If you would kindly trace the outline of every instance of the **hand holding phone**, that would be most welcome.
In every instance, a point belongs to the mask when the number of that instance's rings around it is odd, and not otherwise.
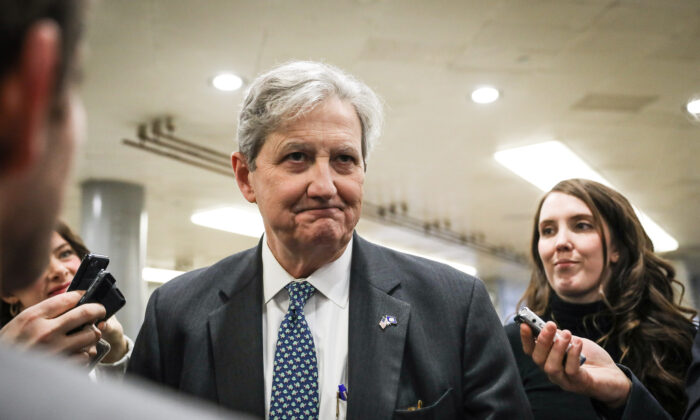
[[[524,323],[528,325],[531,329],[534,337],[536,338],[545,326],[545,322],[536,314],[531,310],[525,306],[520,309],[515,317],[515,321],[519,324]],[[584,365],[586,358],[582,353],[579,359],[580,365]],[[554,340],[555,342],[559,337],[558,331],[555,335]],[[563,362],[566,363],[566,356],[565,354]],[[570,343],[567,350],[571,347],[571,343]]]
[[[99,338],[100,334],[96,329],[82,330],[81,326],[87,323],[92,323],[104,316],[105,310],[101,305],[89,305],[81,310],[74,310],[75,306],[82,296],[77,292],[70,292],[53,296],[27,308],[15,317],[0,330],[0,340],[24,348],[35,348],[54,354],[59,353],[69,355],[82,352],[83,348],[93,345]],[[71,330],[79,331],[75,334],[67,335]]]
[[[78,290],[85,290],[86,292],[78,302],[76,307],[86,303],[98,303],[104,306],[106,311],[106,315],[101,321],[108,319],[122,307],[125,305],[126,301],[123,295],[116,286],[114,277],[108,272],[104,270],[110,262],[108,257],[96,254],[88,254],[83,259],[67,291]],[[76,328],[68,333],[69,335],[74,333],[81,328]]]

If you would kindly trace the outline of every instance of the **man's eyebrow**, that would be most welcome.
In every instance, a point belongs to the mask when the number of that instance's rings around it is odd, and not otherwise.
[[[338,146],[335,150],[336,153],[355,154],[361,154],[360,150],[352,145],[347,144],[343,144],[343,145]]]
[[[279,152],[283,152],[293,150],[310,150],[314,148],[308,144],[307,142],[291,140],[282,144],[278,149]]]

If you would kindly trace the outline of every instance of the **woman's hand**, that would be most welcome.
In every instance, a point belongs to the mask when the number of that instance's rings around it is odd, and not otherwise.
[[[100,325],[102,332],[102,337],[111,345],[111,349],[102,361],[102,363],[113,363],[121,360],[128,351],[128,343],[124,335],[123,328],[114,315],[104,323],[104,326]]]
[[[520,333],[524,353],[531,356],[533,360],[547,375],[550,381],[560,386],[565,390],[585,395],[600,401],[611,408],[617,408],[625,404],[631,389],[631,381],[617,366],[608,353],[601,347],[592,341],[574,336],[567,330],[559,331],[559,336],[554,342],[554,337],[557,332],[556,323],[549,321],[545,326],[535,342],[529,325],[521,324]],[[583,365],[579,365],[579,356],[583,353],[587,359]],[[573,346],[566,352],[570,342]],[[565,364],[564,356],[568,353]]]
[[[41,349],[52,354],[63,354],[74,357],[80,360],[89,358],[87,350],[100,339],[102,333],[91,324],[105,316],[105,308],[101,305],[92,303],[75,307],[85,291],[74,291],[54,296],[24,310],[14,318],[0,330],[0,340],[20,347]],[[66,333],[87,324],[87,327],[69,335]]]

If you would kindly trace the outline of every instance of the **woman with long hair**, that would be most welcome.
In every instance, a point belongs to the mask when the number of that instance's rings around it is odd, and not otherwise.
[[[547,321],[554,321],[559,329],[595,342],[605,349],[613,360],[628,367],[667,411],[675,418],[681,418],[686,406],[684,379],[692,358],[691,351],[695,330],[692,320],[697,312],[680,304],[685,287],[675,279],[674,267],[653,253],[653,246],[628,200],[619,193],[599,183],[582,179],[571,179],[560,182],[540,200],[534,221],[531,251],[534,267],[530,283],[517,306],[525,305]],[[535,418],[598,418],[593,403],[589,397],[566,391],[552,383],[530,356],[524,353],[520,329],[516,324],[508,324],[506,329]]]
[[[45,331],[30,326],[31,320],[15,319],[20,313],[53,297],[63,294],[70,284],[83,257],[90,252],[79,236],[72,231],[68,225],[58,221],[51,239],[49,264],[41,278],[29,287],[0,297],[0,340],[28,347],[40,346],[49,352],[62,353],[83,360],[94,356],[95,350],[93,346],[81,347],[74,345],[67,347],[63,345],[66,341],[61,339],[49,340]],[[124,373],[133,344],[129,338],[124,335],[122,325],[112,316],[104,324],[98,334],[110,344],[111,348],[96,371],[100,373]],[[82,331],[76,334],[86,334],[86,340],[92,340],[89,331]],[[64,330],[71,330],[76,327],[66,323]],[[61,336],[60,332],[54,335]]]

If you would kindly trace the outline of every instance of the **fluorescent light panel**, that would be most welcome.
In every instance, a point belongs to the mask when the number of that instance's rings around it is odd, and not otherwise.
[[[385,244],[381,244],[386,247],[402,253],[408,254],[421,257],[441,263],[448,265],[458,270],[473,276],[476,276],[478,271],[475,267],[461,263],[457,263],[452,261],[429,255],[398,247],[391,245]]]
[[[259,238],[264,231],[264,226],[262,218],[255,205],[245,206],[240,205],[199,211],[195,213],[191,216],[191,220],[194,224],[241,235]]]
[[[583,178],[595,181],[610,187],[614,188],[608,181],[590,167],[565,145],[557,141],[549,141],[542,143],[500,151],[494,154],[494,158],[502,165],[543,191],[547,192],[560,181],[573,178]],[[635,207],[635,211],[646,232],[652,240],[655,250],[659,252],[665,252],[674,250],[678,248],[678,242],[649,217],[641,211]]]
[[[183,271],[155,268],[149,267],[145,267],[142,271],[142,276],[143,280],[147,282],[160,283],[165,283],[170,280],[184,273]]]

